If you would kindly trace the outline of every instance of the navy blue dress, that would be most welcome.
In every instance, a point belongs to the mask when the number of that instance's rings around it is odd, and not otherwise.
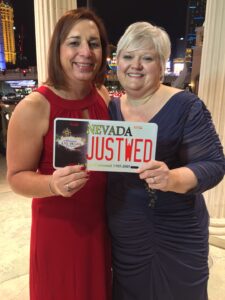
[[[157,114],[150,121],[158,124],[158,136],[156,152],[156,160],[163,161],[172,169],[182,166],[187,166],[194,172],[198,180],[198,184],[196,188],[185,194],[169,192],[156,191],[155,205],[151,205],[151,196],[145,188],[144,181],[139,179],[138,174],[124,173],[109,173],[107,208],[109,227],[111,232],[112,240],[113,268],[113,300],[207,300],[207,283],[209,274],[208,267],[208,228],[209,218],[202,192],[213,187],[221,181],[225,172],[225,161],[222,147],[211,120],[211,116],[204,104],[197,96],[188,92],[182,91],[173,96]],[[109,106],[112,119],[117,120],[123,120],[120,108],[120,99],[113,99]]]

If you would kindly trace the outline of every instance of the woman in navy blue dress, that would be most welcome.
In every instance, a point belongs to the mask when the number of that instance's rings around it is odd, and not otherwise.
[[[111,119],[118,120],[144,122],[155,122],[158,126],[158,134],[156,150],[156,159],[140,166],[136,173],[110,173],[109,178],[107,206],[109,226],[112,238],[113,270],[113,300],[207,300],[208,264],[208,230],[209,216],[202,193],[215,186],[222,180],[225,170],[225,161],[222,147],[218,136],[213,125],[210,113],[202,101],[194,94],[171,87],[163,85],[162,81],[166,63],[170,55],[170,41],[166,32],[162,29],[145,22],[137,22],[128,27],[118,44],[117,51],[118,77],[126,92],[120,99],[113,99],[110,104]]]

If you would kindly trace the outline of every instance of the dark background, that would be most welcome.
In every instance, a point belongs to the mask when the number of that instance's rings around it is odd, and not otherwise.
[[[28,60],[30,65],[36,65],[36,52],[35,47],[36,49],[35,40],[35,35],[34,14],[34,0],[11,0],[11,3],[14,9],[14,23],[16,28],[15,31],[16,45],[18,45],[18,39],[19,35],[23,30],[23,37],[24,35],[23,43],[23,47],[24,51],[23,54]]]
[[[172,44],[172,54],[175,54],[176,40],[181,37],[184,37],[186,28],[186,16],[188,0],[126,0],[114,0],[110,1],[106,0],[91,0],[93,1],[88,1],[91,6],[103,20],[107,29],[110,43],[116,45],[119,38],[123,33],[127,26],[136,21],[148,21],[154,24],[165,28],[170,36]],[[15,32],[17,36],[23,29],[24,40],[23,38],[24,54],[28,59],[31,66],[36,64],[35,39],[34,14],[34,7],[33,0],[10,0],[14,8],[14,19],[16,28]],[[78,7],[87,5],[87,0],[77,0]]]

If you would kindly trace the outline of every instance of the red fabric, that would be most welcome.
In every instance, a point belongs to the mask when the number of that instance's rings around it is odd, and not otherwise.
[[[106,174],[102,172],[91,172],[89,180],[85,187],[70,198],[65,198],[60,196],[56,196],[44,198],[35,198],[32,202],[32,220],[31,239],[30,262],[30,300],[107,300],[111,299],[111,264],[110,241],[107,229],[106,220],[105,204],[106,182]],[[53,128],[53,122],[55,117],[76,118],[81,118],[82,109],[88,108],[90,119],[109,119],[107,108],[103,100],[94,87],[90,94],[82,100],[69,100],[63,99],[57,96],[49,89],[43,86],[36,90],[44,95],[50,103],[51,110],[50,115],[49,131],[45,137],[43,151],[40,161],[39,168],[39,172],[43,174],[49,174],[53,173],[52,160]]]

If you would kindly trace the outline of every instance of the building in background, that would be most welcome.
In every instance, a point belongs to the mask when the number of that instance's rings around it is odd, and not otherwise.
[[[3,71],[4,72],[6,68],[5,58],[4,49],[4,44],[3,37],[2,28],[1,13],[0,16],[0,71]]]
[[[196,28],[196,41],[195,45],[193,49],[192,61],[191,80],[190,84],[192,89],[194,93],[198,94],[198,89],[200,73],[200,69],[202,52],[203,41],[204,33],[204,27],[202,26]]]
[[[173,60],[173,71],[174,75],[179,76],[184,67],[185,57],[185,39],[184,37],[180,37],[176,42],[176,55]]]
[[[0,28],[1,26],[0,35],[2,31],[2,38],[0,37],[0,49],[4,50],[4,55],[5,63],[11,65],[9,64],[15,65],[16,61],[15,39],[14,32],[14,14],[13,9],[8,0],[0,0],[0,13],[1,17]],[[2,42],[3,40],[3,44],[2,46]]]
[[[187,6],[186,29],[185,38],[184,40],[180,39],[177,43],[177,55],[173,62],[173,66],[174,74],[179,77],[171,84],[175,87],[183,89],[187,89],[197,93],[198,87],[198,83],[200,67],[201,56],[201,52],[203,37],[203,24],[205,19],[206,1],[208,0],[189,0]]]
[[[187,10],[186,30],[186,34],[185,38],[186,42],[185,61],[187,66],[188,71],[191,73],[192,66],[193,50],[196,44],[196,28],[202,26],[204,22],[205,18],[206,2],[208,0],[189,0]]]

